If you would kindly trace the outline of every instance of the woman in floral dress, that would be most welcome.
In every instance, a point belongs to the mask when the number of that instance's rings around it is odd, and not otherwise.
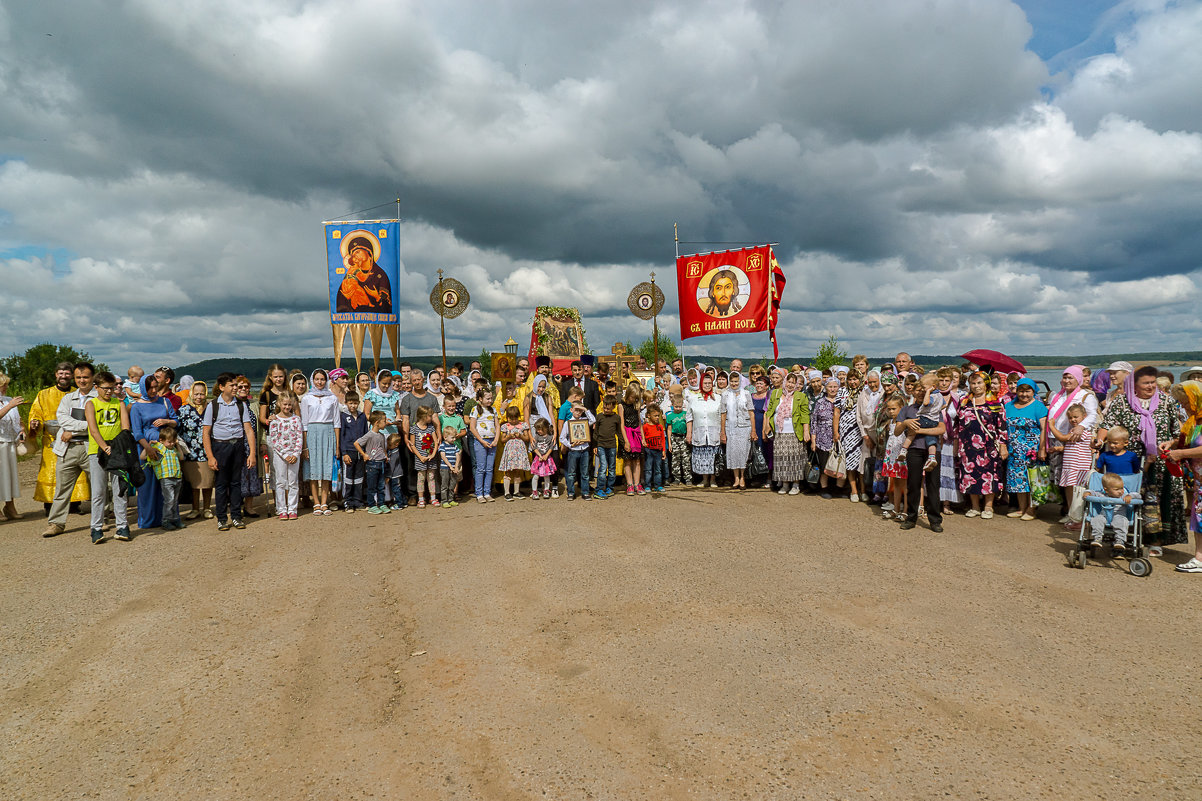
[[[988,390],[988,377],[982,372],[972,373],[969,382],[969,395],[962,401],[954,433],[959,447],[960,492],[969,496],[972,507],[965,517],[993,518],[993,496],[1002,489],[1008,438],[1004,408]]]
[[[1125,426],[1129,434],[1129,449],[1141,457],[1158,454],[1160,443],[1172,443],[1179,436],[1181,421],[1179,404],[1169,395],[1159,390],[1156,383],[1157,372],[1155,367],[1143,366],[1127,376],[1121,389],[1112,396],[1097,433],[1097,444],[1104,443],[1107,430],[1117,425]],[[1187,542],[1183,479],[1166,470],[1164,460],[1157,458],[1145,469],[1142,493],[1145,506],[1145,540],[1152,548],[1152,555],[1161,556],[1161,546]],[[1156,525],[1149,525],[1148,507],[1157,504],[1160,514],[1160,532],[1155,531]]]
[[[1034,520],[1035,510],[1031,503],[1031,486],[1028,469],[1046,458],[1044,444],[1048,413],[1046,405],[1036,398],[1037,387],[1031,379],[1023,378],[1016,384],[1016,399],[1005,406],[1009,451],[1009,457],[1006,463],[1006,490],[1014,496],[1019,506],[1007,516],[1028,521]]]
[[[850,371],[846,379],[847,385],[842,399],[839,422],[839,443],[846,462],[847,478],[850,488],[850,502],[860,502],[861,483],[863,436],[857,415],[857,405],[860,395],[862,378],[858,372]],[[864,487],[863,492],[867,501],[868,487]]]
[[[1186,419],[1182,426],[1182,436],[1165,455],[1170,462],[1182,462],[1188,472],[1192,474],[1197,486],[1202,483],[1202,381],[1188,380],[1172,388],[1173,396],[1185,411]],[[1195,551],[1193,557],[1185,563],[1177,565],[1176,569],[1181,572],[1202,573],[1202,506],[1199,502],[1199,492],[1194,492],[1188,515],[1188,526],[1194,537]]]

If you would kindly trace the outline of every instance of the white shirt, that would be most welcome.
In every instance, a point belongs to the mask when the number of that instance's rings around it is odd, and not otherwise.
[[[752,423],[751,413],[753,409],[751,394],[743,390],[736,390],[726,389],[722,395],[723,410],[726,414],[728,427],[750,427]]]
[[[312,393],[308,393],[301,398],[300,409],[300,415],[304,429],[308,431],[310,424],[331,424],[336,428],[340,428],[341,421],[337,396],[331,394],[318,397]]]
[[[88,432],[86,420],[83,415],[83,408],[88,399],[96,396],[96,391],[94,387],[87,393],[81,393],[78,388],[67,394],[63,397],[56,411],[56,418],[60,431],[69,431],[72,435],[71,443],[65,442],[61,439],[61,435],[56,435],[52,450],[57,456],[62,457],[70,444],[82,442],[86,445]]]
[[[686,409],[686,421],[692,423],[692,445],[720,445],[720,415],[722,404],[721,398],[715,393],[710,400],[705,400],[699,393],[692,396]]]
[[[1099,405],[1096,394],[1090,390],[1079,388],[1074,394],[1070,402],[1063,405],[1055,420],[1051,421],[1052,425],[1061,433],[1067,433],[1072,427],[1067,417],[1067,409],[1074,404],[1080,404],[1086,409],[1086,415],[1081,424],[1086,431],[1092,431],[1097,426]]]

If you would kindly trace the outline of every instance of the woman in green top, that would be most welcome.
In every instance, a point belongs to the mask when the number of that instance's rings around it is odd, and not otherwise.
[[[775,436],[773,447],[774,452],[773,477],[780,486],[779,494],[797,495],[809,465],[804,443],[808,440],[810,415],[808,398],[803,391],[798,391],[798,378],[790,374],[784,377],[782,388],[772,392],[764,419],[763,437],[767,439]]]

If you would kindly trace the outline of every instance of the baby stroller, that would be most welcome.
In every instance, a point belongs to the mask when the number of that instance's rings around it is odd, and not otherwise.
[[[1142,541],[1142,498],[1140,494],[1142,485],[1142,473],[1123,475],[1124,493],[1133,496],[1129,503],[1124,504],[1121,498],[1105,498],[1102,483],[1103,473],[1091,472],[1088,493],[1085,497],[1084,514],[1077,543],[1070,556],[1070,564],[1083,570],[1086,566],[1092,540],[1092,528],[1089,521],[1103,510],[1106,505],[1125,508],[1131,522],[1126,550],[1129,556],[1128,569],[1132,576],[1141,577],[1149,575],[1152,570],[1152,564],[1147,558],[1147,550]],[[1113,543],[1114,529],[1108,523],[1104,536],[1104,542]]]

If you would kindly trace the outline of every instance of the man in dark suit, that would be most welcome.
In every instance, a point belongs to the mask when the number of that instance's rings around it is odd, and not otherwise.
[[[586,409],[595,412],[601,401],[599,384],[593,379],[585,375],[581,359],[571,363],[571,376],[563,378],[560,383],[560,397],[566,400],[567,394],[573,386],[580,387],[584,393],[583,404]],[[594,357],[586,354],[582,359]]]

